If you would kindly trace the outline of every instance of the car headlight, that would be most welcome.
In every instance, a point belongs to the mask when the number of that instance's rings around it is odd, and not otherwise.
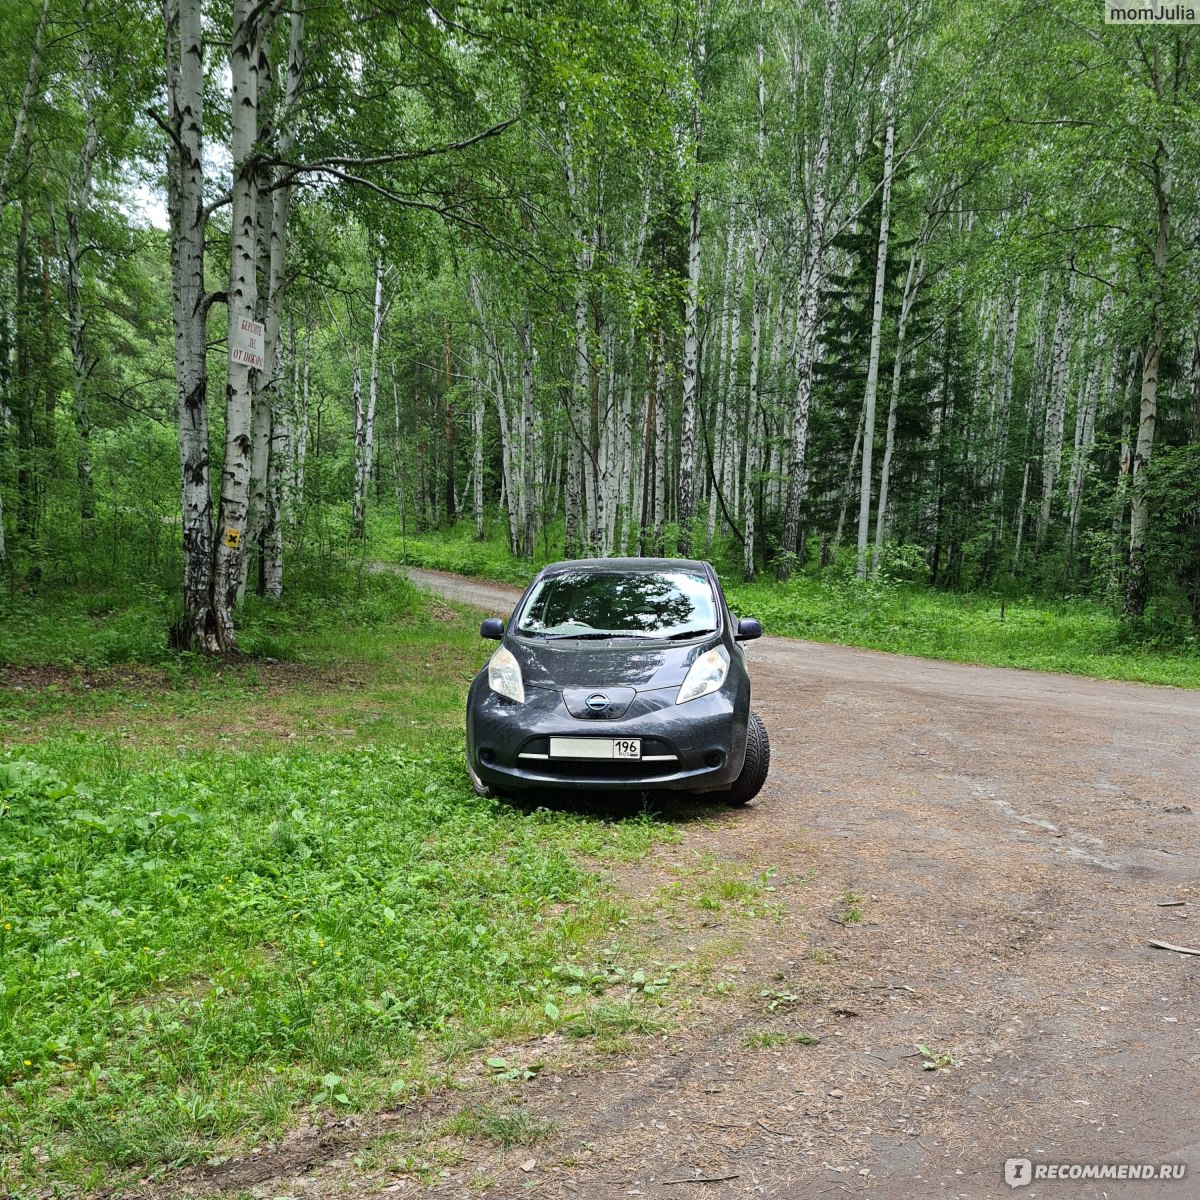
[[[501,646],[494,654],[489,662],[488,671],[488,681],[492,691],[523,704],[525,698],[522,677],[517,658],[506,648]]]
[[[724,684],[730,664],[730,657],[724,646],[719,645],[697,657],[680,688],[675,703],[680,704],[716,691]]]

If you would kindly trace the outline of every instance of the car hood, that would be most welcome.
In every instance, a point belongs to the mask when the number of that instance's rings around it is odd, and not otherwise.
[[[593,687],[628,687],[643,691],[680,685],[697,656],[714,645],[718,639],[711,637],[699,643],[655,645],[650,643],[615,640],[611,642],[565,641],[557,642],[534,642],[514,639],[504,642],[519,661],[525,685],[556,690]]]

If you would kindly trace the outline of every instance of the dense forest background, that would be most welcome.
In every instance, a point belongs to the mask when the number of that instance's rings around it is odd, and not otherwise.
[[[678,552],[714,558],[735,579],[824,572],[903,579],[949,589],[1094,596],[1157,638],[1193,639],[1200,622],[1200,97],[1195,27],[1107,27],[1098,1],[672,0],[313,4],[277,0],[0,0],[0,547],[10,594],[133,585],[159,597],[174,644],[218,653],[237,649],[236,614],[247,590],[278,598],[323,556],[372,551],[371,538],[468,526],[474,538],[502,537],[515,556]]]

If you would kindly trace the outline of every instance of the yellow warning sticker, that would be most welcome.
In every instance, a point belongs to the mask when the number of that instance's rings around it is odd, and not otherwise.
[[[240,530],[231,528],[226,531],[224,540],[227,547],[237,549],[240,543]]]

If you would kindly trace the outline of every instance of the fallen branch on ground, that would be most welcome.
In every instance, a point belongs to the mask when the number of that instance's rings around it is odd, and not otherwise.
[[[1191,955],[1200,956],[1200,949],[1185,947],[1176,945],[1163,941],[1150,939],[1149,944],[1150,946],[1184,954]]]

